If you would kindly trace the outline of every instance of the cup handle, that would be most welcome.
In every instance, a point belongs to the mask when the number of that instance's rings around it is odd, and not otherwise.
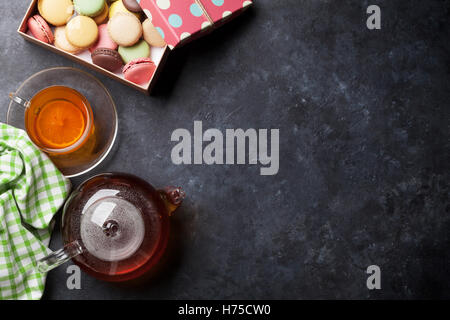
[[[9,94],[9,98],[15,103],[20,105],[26,109],[27,108],[30,106],[30,102],[29,101],[18,96],[16,93],[12,92],[10,93]]]
[[[52,253],[49,255],[37,261],[37,270],[42,273],[45,273],[61,265],[69,260],[74,257],[82,253],[83,249],[78,241],[73,242],[66,245],[61,249]]]

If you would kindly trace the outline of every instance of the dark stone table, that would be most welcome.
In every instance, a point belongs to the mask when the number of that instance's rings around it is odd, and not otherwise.
[[[117,104],[120,121],[117,146],[104,165],[85,176],[73,180],[75,186],[89,176],[106,171],[123,171],[138,175],[155,185],[178,184],[185,188],[188,198],[173,218],[173,237],[163,271],[149,281],[131,285],[116,285],[102,282],[82,274],[82,290],[69,290],[66,286],[67,274],[64,266],[49,273],[44,299],[121,299],[248,298],[252,299],[381,298],[450,298],[449,138],[450,62],[449,1],[389,0],[366,1],[296,0],[260,0],[243,16],[205,38],[173,52],[151,98],[92,71],[108,88]],[[171,134],[177,127],[193,131],[194,120],[202,120],[204,128],[280,129],[280,170],[276,176],[260,176],[259,165],[174,165],[171,160]],[[2,2],[0,59],[2,67],[0,117],[5,120],[9,92],[14,91],[23,80],[37,71],[54,66],[81,66],[25,41],[15,33],[29,1]],[[366,8],[375,3],[382,8],[382,30],[368,30]],[[381,290],[368,290],[366,269],[370,264],[381,267]],[[55,250],[62,242],[57,229],[50,246]]]

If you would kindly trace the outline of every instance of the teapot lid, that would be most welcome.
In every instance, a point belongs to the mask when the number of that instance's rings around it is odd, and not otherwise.
[[[80,235],[85,248],[94,256],[105,261],[117,261],[126,259],[133,255],[138,249],[142,243],[145,233],[144,221],[140,210],[127,200],[112,196],[106,196],[87,204],[81,218]]]

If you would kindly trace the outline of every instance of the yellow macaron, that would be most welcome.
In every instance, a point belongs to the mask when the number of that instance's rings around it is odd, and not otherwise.
[[[150,20],[150,19],[147,18],[142,24],[143,30],[143,35],[146,42],[155,47],[164,47],[166,44],[164,40],[161,35],[153,25]]]
[[[115,14],[120,12],[125,13],[130,13],[134,15],[139,19],[141,19],[141,14],[139,13],[130,12],[124,5],[122,1],[123,0],[119,0],[112,3],[109,10],[109,19],[111,19]]]
[[[73,14],[73,4],[71,0],[38,0],[38,10],[40,14],[46,21],[55,26],[60,26],[64,25],[69,21]]]
[[[98,27],[96,23],[92,18],[85,16],[76,16],[67,23],[66,30],[66,36],[68,41],[74,46],[80,48],[88,48],[96,42],[98,38]]]
[[[56,27],[54,31],[55,41],[54,43],[56,47],[62,50],[72,54],[76,54],[83,50],[85,50],[84,49],[73,46],[67,39],[65,30],[67,26],[59,26],[61,27]]]

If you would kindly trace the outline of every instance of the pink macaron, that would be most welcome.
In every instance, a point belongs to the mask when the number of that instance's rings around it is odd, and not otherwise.
[[[50,44],[54,42],[54,36],[52,31],[47,22],[39,15],[35,15],[31,17],[30,17],[27,23],[28,27],[28,28],[33,35],[33,36],[39,40]]]
[[[125,65],[122,71],[126,80],[130,81],[134,83],[142,85],[150,81],[156,68],[156,66],[153,61],[149,58],[139,58],[131,61]]]
[[[118,46],[111,38],[107,29],[107,24],[102,24],[98,26],[98,37],[99,37],[96,43],[89,49],[91,53],[95,50],[99,48],[105,48],[113,50],[116,50]]]

